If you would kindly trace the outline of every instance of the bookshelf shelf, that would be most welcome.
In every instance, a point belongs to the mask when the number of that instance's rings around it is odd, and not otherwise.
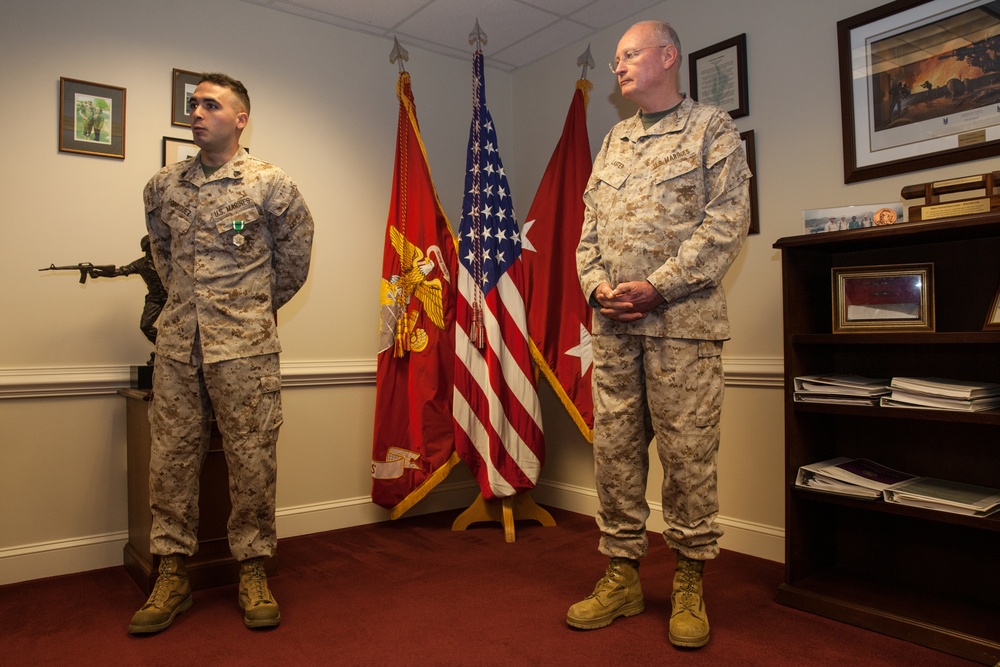
[[[793,378],[804,375],[842,373],[870,377],[925,376],[1000,383],[1000,331],[982,331],[988,309],[1000,286],[1000,214],[781,238],[774,245],[782,255],[785,387],[786,577],[776,597],[783,604],[898,637],[989,665],[1000,663],[1000,573],[994,558],[1000,551],[1000,516],[972,517],[874,501],[858,500],[794,487],[798,467],[839,456],[866,458],[908,473],[996,487],[1000,465],[1000,410],[975,413],[793,402]],[[933,263],[936,331],[911,333],[832,333],[832,268]]]

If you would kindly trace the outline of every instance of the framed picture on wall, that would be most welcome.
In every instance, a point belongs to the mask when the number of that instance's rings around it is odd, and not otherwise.
[[[749,234],[760,234],[758,199],[757,174],[755,152],[755,134],[753,129],[740,134],[748,165],[750,169],[752,176],[750,180],[750,197],[751,219],[749,230]]]
[[[163,136],[162,143],[163,166],[184,160],[190,157],[196,156],[200,148],[191,140]]]
[[[182,70],[174,68],[172,75],[172,93],[171,124],[175,126],[187,127],[191,126],[188,110],[188,101],[193,93],[201,77],[200,73]]]
[[[126,88],[60,77],[60,112],[59,151],[122,159],[125,157],[125,110]]]
[[[691,96],[694,100],[718,106],[727,111],[733,119],[748,115],[746,33],[689,54],[689,84]]]
[[[991,0],[898,0],[837,23],[843,129],[845,183],[849,183],[1000,155],[1000,91],[996,84],[997,54],[1000,50],[1000,17]]]

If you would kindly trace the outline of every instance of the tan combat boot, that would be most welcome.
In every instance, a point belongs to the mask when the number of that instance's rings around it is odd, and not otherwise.
[[[581,629],[595,629],[607,626],[615,619],[621,616],[634,616],[644,611],[644,602],[637,569],[625,558],[612,558],[604,576],[597,584],[591,595],[570,607],[567,614],[566,621],[569,626]]]
[[[707,613],[702,596],[703,592],[702,579],[704,561],[689,559],[678,552],[671,602],[672,612],[669,625],[669,640],[675,646],[689,648],[700,648],[709,642],[710,631]]]
[[[263,558],[254,558],[241,562],[239,593],[239,603],[244,612],[244,624],[249,628],[273,627],[279,625],[281,619],[278,605],[271,594],[268,587]]]
[[[167,555],[160,558],[158,576],[148,600],[133,616],[127,631],[132,634],[145,634],[159,632],[170,626],[176,615],[192,607],[191,588],[186,569],[184,557],[179,555]]]

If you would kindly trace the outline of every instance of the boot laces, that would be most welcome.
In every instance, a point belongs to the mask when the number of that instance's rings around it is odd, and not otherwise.
[[[621,587],[621,583],[617,580],[623,575],[621,563],[612,562],[607,569],[606,573],[597,583],[593,592],[589,597],[595,598],[603,593],[607,593],[616,588]]]
[[[251,604],[255,606],[259,604],[271,602],[266,586],[266,575],[262,570],[263,566],[261,561],[254,560],[249,566],[246,577],[247,587],[247,591]]]
[[[174,581],[178,576],[174,573],[163,572],[162,570],[156,580],[148,602],[146,606],[164,607],[171,594],[174,583]]]

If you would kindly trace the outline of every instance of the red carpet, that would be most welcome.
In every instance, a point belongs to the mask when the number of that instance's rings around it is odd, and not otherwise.
[[[456,511],[282,540],[279,545],[280,573],[269,582],[283,613],[279,629],[252,632],[243,626],[234,585],[195,592],[195,605],[162,634],[143,638],[129,637],[125,626],[146,597],[120,567],[0,587],[0,661],[5,665],[346,665],[412,666],[631,665],[670,664],[690,666],[738,665],[968,667],[972,663],[939,652],[778,605],[772,598],[784,575],[781,564],[727,551],[705,566],[706,601],[713,631],[709,645],[697,651],[677,651],[666,638],[674,557],[656,534],[641,570],[647,610],[637,617],[618,619],[610,627],[590,632],[570,630],[563,621],[567,607],[587,595],[607,564],[596,548],[598,534],[593,518],[553,509],[558,526],[545,528],[533,522],[518,522],[515,543],[505,543],[500,523],[476,523],[464,532],[450,532]]]

